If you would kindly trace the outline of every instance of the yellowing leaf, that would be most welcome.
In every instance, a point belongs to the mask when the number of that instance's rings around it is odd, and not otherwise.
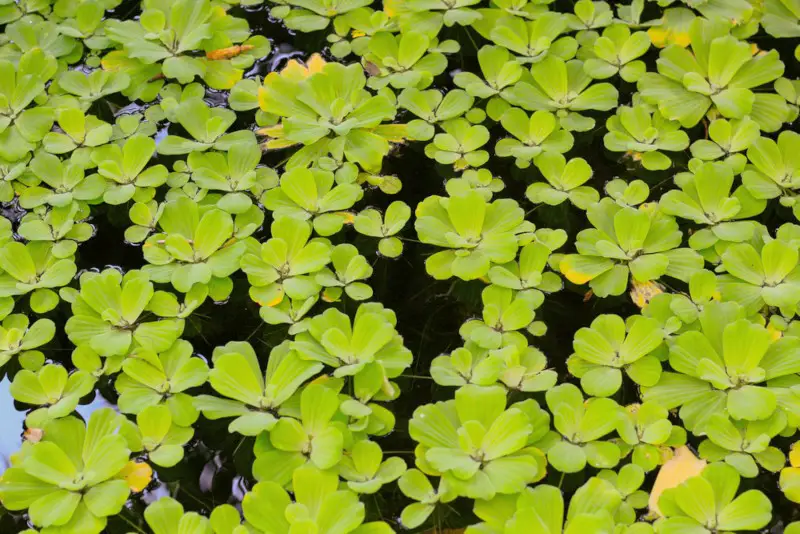
[[[290,147],[299,144],[284,138],[284,128],[282,124],[276,125],[257,129],[255,133],[258,135],[269,137],[262,145],[262,149],[267,150],[277,150]]]
[[[642,153],[640,152],[631,151],[627,151],[626,154],[629,158],[636,162],[640,162],[642,158]]]
[[[323,58],[319,53],[314,53],[309,59],[307,63],[308,70],[310,74],[314,74],[322,71],[324,66],[325,66],[326,62]]]
[[[648,29],[648,34],[656,47],[661,48],[674,44],[685,48],[691,44],[691,38],[689,32],[692,24],[696,17],[694,12],[684,7],[669,8],[664,11],[659,25]]]
[[[35,443],[40,442],[45,432],[40,428],[28,428],[24,431],[23,438],[28,441]]]
[[[690,449],[684,445],[675,450],[674,456],[663,465],[661,466],[650,494],[649,503],[649,509],[652,514],[664,517],[658,506],[658,502],[663,491],[676,487],[688,479],[701,473],[707,464],[705,460],[698,459]]]
[[[280,72],[280,76],[290,79],[301,79],[306,78],[322,70],[326,62],[319,53],[314,53],[306,63],[293,59],[289,60],[284,68]]]
[[[794,467],[786,467],[780,471],[779,486],[787,499],[794,502],[800,502],[800,468]]]
[[[285,139],[270,139],[262,144],[262,149],[269,150],[278,150],[290,147],[298,144]]]
[[[282,302],[284,297],[284,292],[281,290],[272,300],[267,303],[267,307],[272,307],[276,306]]]
[[[681,47],[686,48],[691,42],[688,32],[681,31],[677,31],[660,27],[651,27],[647,32],[655,46],[659,48],[663,48],[671,44],[675,44]]]
[[[565,266],[563,260],[560,266],[562,274],[571,282],[578,285],[582,285],[588,282],[593,278],[591,275],[581,272],[576,271],[568,265]]]
[[[381,136],[391,143],[402,143],[408,138],[408,129],[406,124],[384,124],[386,125],[381,125],[373,129],[374,133]]]
[[[206,57],[210,60],[221,60],[233,58],[245,52],[256,48],[252,45],[236,45],[228,47],[214,50],[206,52]]]
[[[278,138],[283,136],[283,125],[275,125],[257,129],[256,132],[257,135],[267,136],[273,138]]]
[[[152,479],[153,471],[149,464],[145,462],[138,462],[131,459],[126,465],[118,474],[118,478],[122,478],[127,484],[134,493],[142,492]]]
[[[317,384],[324,385],[331,381],[331,376],[326,374],[323,374],[310,381],[309,384]]]
[[[782,337],[782,332],[776,328],[773,324],[771,324],[771,323],[767,325],[767,329],[770,334],[773,341],[776,341]]]
[[[686,32],[673,32],[672,42],[684,48],[688,47],[690,45],[691,41],[690,35]]]
[[[630,294],[632,301],[640,308],[644,308],[650,301],[655,296],[664,292],[664,287],[656,281],[639,282],[634,279],[632,279]]]
[[[789,455],[789,460],[792,467],[800,467],[800,442],[795,442],[792,446]]]
[[[397,15],[399,10],[399,4],[401,0],[384,0],[383,5],[383,9],[389,18],[391,18]]]

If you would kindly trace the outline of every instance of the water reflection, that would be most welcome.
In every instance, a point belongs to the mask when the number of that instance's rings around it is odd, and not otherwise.
[[[90,415],[95,411],[102,408],[111,408],[118,412],[117,406],[105,399],[100,392],[96,390],[94,399],[88,404],[77,406],[76,410],[85,421],[89,419]]]
[[[10,456],[20,448],[22,441],[22,434],[24,430],[24,421],[28,410],[16,410],[14,400],[9,389],[11,381],[6,375],[0,382],[0,421],[2,421],[2,431],[0,431],[0,475],[10,466]],[[104,398],[100,392],[96,390],[94,398],[90,403],[77,406],[76,410],[85,421],[95,410],[108,407],[118,411],[116,406]]]
[[[0,474],[10,466],[10,455],[18,450],[22,441],[23,422],[25,418],[26,412],[15,410],[14,401],[9,391],[10,381],[6,375],[0,382],[0,421],[2,421],[2,430],[0,433]]]

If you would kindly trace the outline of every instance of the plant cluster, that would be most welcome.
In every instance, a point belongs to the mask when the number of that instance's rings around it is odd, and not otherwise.
[[[740,490],[743,478],[757,486],[778,485],[787,499],[800,503],[800,451],[794,448],[800,417],[800,135],[793,131],[800,107],[799,5],[789,0],[634,0],[623,2],[527,0],[0,0],[0,365],[13,400],[26,409],[24,441],[0,476],[0,514],[43,534],[100,534],[122,519],[139,532],[221,534],[378,534],[442,526],[443,519],[472,534],[737,532],[779,527],[796,533],[761,489]],[[425,273],[459,305],[457,341],[433,356],[407,342],[408,324],[383,302],[380,273],[405,261],[412,269],[423,255]],[[241,499],[197,510],[172,484],[167,495],[131,497],[187,463],[207,427],[220,428],[250,453]],[[134,267],[92,263],[91,244],[118,227],[139,260]],[[270,23],[329,46],[285,62],[272,52]],[[240,305],[259,322],[255,333],[227,332],[210,347],[201,328]],[[396,159],[416,154],[427,174],[406,173]],[[117,408],[83,409],[93,397],[110,396]],[[148,502],[141,517],[129,518],[134,503]],[[698,464],[686,465],[687,445],[698,453]],[[426,379],[433,393],[425,397],[416,381]]]

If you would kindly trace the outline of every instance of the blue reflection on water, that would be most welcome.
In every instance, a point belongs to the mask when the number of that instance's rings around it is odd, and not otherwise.
[[[20,448],[22,441],[22,434],[24,430],[24,421],[27,411],[16,410],[14,406],[14,400],[9,390],[11,382],[7,376],[0,380],[0,474],[10,466],[10,456]],[[116,406],[105,399],[99,391],[95,391],[95,397],[90,403],[77,406],[76,410],[85,421],[95,410],[108,407],[118,411]]]
[[[85,421],[87,421],[92,413],[97,410],[103,408],[111,408],[118,412],[116,405],[112,404],[103,397],[99,391],[95,390],[95,398],[88,404],[77,406],[76,410]]]
[[[14,400],[9,391],[10,381],[6,375],[0,382],[0,473],[10,466],[10,455],[18,450],[22,441],[23,422],[25,417],[25,412],[16,410],[14,406]]]

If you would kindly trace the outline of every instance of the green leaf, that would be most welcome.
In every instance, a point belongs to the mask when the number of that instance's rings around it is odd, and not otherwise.
[[[24,459],[23,464],[24,469],[31,473],[35,473],[37,478],[56,486],[64,485],[69,487],[74,480],[78,472],[76,467],[64,451],[55,444],[51,442],[41,442],[34,447],[31,453]]]
[[[772,505],[768,498],[761,492],[756,490],[751,490],[743,493],[721,511],[718,516],[718,522],[719,528],[732,531],[743,530],[757,530],[766,526],[772,520]]]
[[[774,393],[766,388],[748,385],[737,389],[731,390],[728,394],[727,407],[732,417],[751,421],[765,419],[771,415],[775,410],[777,405],[777,401]]]
[[[486,428],[490,428],[496,419],[504,412],[506,405],[506,392],[498,386],[486,388],[472,385],[468,385],[457,390],[455,397],[456,408],[459,418],[462,422],[471,421],[478,421]]]
[[[577,473],[584,469],[587,462],[587,458],[582,448],[576,445],[561,440],[547,451],[547,456],[549,464],[562,473]]]
[[[33,523],[39,526],[46,527],[58,526],[66,524],[72,517],[78,505],[81,501],[81,495],[76,492],[71,492],[63,489],[59,489],[33,502],[28,510]]]
[[[84,502],[91,513],[98,517],[105,517],[118,514],[121,510],[127,500],[130,493],[130,489],[126,481],[122,480],[109,480],[93,487],[84,495]]]

